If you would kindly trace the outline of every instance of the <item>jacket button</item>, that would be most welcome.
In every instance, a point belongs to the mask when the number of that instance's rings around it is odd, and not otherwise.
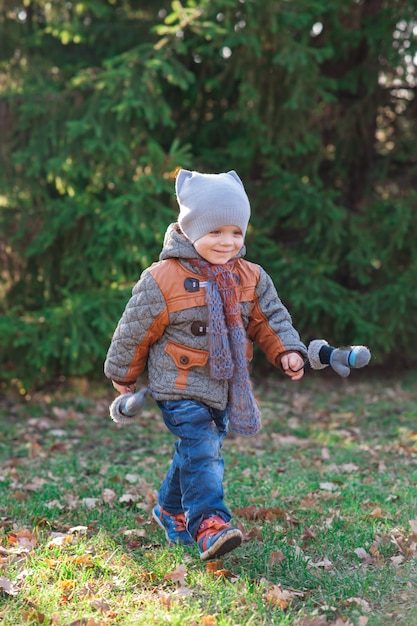
[[[180,363],[184,365],[188,364],[189,360],[189,357],[188,357],[184,355],[180,357]]]

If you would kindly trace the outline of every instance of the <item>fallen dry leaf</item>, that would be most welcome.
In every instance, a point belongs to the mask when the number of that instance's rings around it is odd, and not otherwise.
[[[68,624],[62,625],[65,626],[107,626],[107,622],[98,622],[92,617],[81,617],[81,619],[76,619],[75,622],[71,622]]]
[[[218,570],[223,568],[223,561],[221,560],[214,560],[210,561],[207,561],[206,566],[206,571],[209,573],[213,573]]]
[[[104,488],[102,494],[102,498],[104,503],[108,504],[112,504],[116,501],[117,497],[116,493],[112,489],[108,488]]]
[[[90,602],[91,606],[97,610],[103,612],[107,612],[110,610],[110,606],[107,601],[103,598],[96,598]]]
[[[307,566],[314,568],[322,568],[327,571],[329,571],[333,569],[333,563],[326,557],[325,556],[322,560],[316,561],[308,560]]]
[[[330,452],[328,448],[326,447],[321,449],[321,456],[322,460],[329,461],[330,459]]]
[[[228,579],[232,582],[236,582],[239,577],[230,571],[223,568],[223,560],[215,560],[213,561],[208,561],[206,567],[206,571],[210,574],[217,577],[223,577]]]
[[[51,533],[51,538],[48,543],[46,547],[51,547],[58,546],[60,547],[66,544],[71,544],[73,541],[73,536],[66,533],[62,533],[55,532]]]
[[[365,612],[370,612],[371,608],[370,604],[365,600],[361,598],[357,597],[351,597],[346,600],[347,603],[352,604],[353,604],[359,607]]]
[[[314,531],[311,529],[307,527],[304,527],[304,530],[301,536],[301,537],[305,544],[310,540],[314,540],[316,539],[316,535]]]
[[[283,552],[279,550],[278,551],[274,551],[270,553],[270,558],[269,562],[271,565],[275,565],[287,559],[286,558]]]
[[[311,619],[307,617],[300,618],[300,619],[296,621],[295,626],[328,626],[328,622],[326,616],[324,615],[320,615],[322,616],[318,616]]]
[[[0,590],[4,591],[10,595],[17,595],[19,591],[16,585],[11,581],[7,578],[3,576],[0,576]]]
[[[136,529],[122,529],[120,530],[121,534],[122,534],[128,537],[142,537],[140,538],[146,537],[146,530],[144,529],[138,529],[134,528]]]
[[[21,548],[21,549],[30,551],[36,547],[37,543],[36,539],[30,530],[26,529],[23,529],[16,532],[10,533],[8,536],[8,540],[10,545]]]
[[[342,471],[346,473],[353,473],[357,471],[359,469],[357,465],[353,463],[344,463],[346,464],[342,464],[341,467]]]
[[[369,514],[369,517],[376,519],[387,518],[389,519],[393,517],[385,511],[385,510],[380,507],[376,507],[376,508],[372,510]]]
[[[91,509],[96,508],[99,502],[99,500],[98,498],[86,497],[81,500],[81,503],[87,508]]]
[[[299,509],[316,510],[321,511],[322,507],[317,502],[318,498],[322,498],[322,493],[316,493],[310,492],[303,498],[299,500],[298,507]]]
[[[409,520],[409,523],[413,533],[417,534],[417,519],[413,519]]]
[[[65,507],[57,500],[52,500],[44,504],[49,509],[57,508],[62,510]]]
[[[237,581],[239,577],[231,572],[232,571],[224,569],[220,569],[216,571],[215,570],[214,575],[217,577],[221,577],[226,578],[230,580],[230,582],[235,582]]]
[[[178,589],[173,592],[173,595],[178,597],[187,597],[193,595],[194,591],[193,590],[189,588],[184,586],[180,586]]]
[[[78,526],[71,527],[69,530],[70,533],[75,534],[75,533],[86,534],[89,529],[88,526],[80,525],[76,525]]]
[[[11,494],[14,500],[17,500],[22,501],[28,499],[28,495],[25,493],[21,491],[18,490],[11,493]]]
[[[97,585],[92,581],[85,583],[82,589],[81,589],[77,592],[77,596],[90,598],[91,597],[95,596],[97,592]]]
[[[171,594],[166,592],[162,590],[158,590],[158,597],[160,601],[163,606],[170,607],[172,601],[172,597]]]
[[[172,572],[165,574],[164,579],[166,580],[170,580],[174,582],[178,582],[181,586],[185,586],[185,578],[187,574],[187,570],[185,565],[181,564],[180,563]]]
[[[375,562],[372,556],[363,548],[356,548],[354,551],[355,553],[361,561],[371,564]]]
[[[390,558],[390,560],[394,566],[395,567],[397,567],[403,563],[405,559],[404,555],[397,555],[399,556],[394,556]]]
[[[134,494],[130,493],[126,493],[121,496],[118,500],[120,503],[125,503],[131,505],[135,503],[138,499],[138,496]]]
[[[320,482],[319,485],[320,489],[331,492],[336,491],[339,487],[338,485],[332,482]]]
[[[275,447],[279,448],[289,446],[296,446],[302,448],[306,448],[311,445],[311,441],[308,439],[302,438],[292,435],[282,435],[275,433],[271,433],[271,439],[275,446]]]
[[[141,476],[138,474],[137,474],[130,473],[125,476],[125,480],[131,484],[139,482],[141,480]]]
[[[243,535],[243,541],[249,541],[256,540],[260,542],[260,543],[264,543],[263,542],[262,528],[258,527],[253,527],[253,528],[248,531],[250,532],[244,532]],[[242,530],[241,526],[239,529]]]
[[[83,555],[77,556],[73,558],[73,563],[76,565],[83,565],[87,567],[93,567],[94,565],[91,554],[87,554]]]
[[[66,501],[67,505],[70,510],[77,508],[79,503],[79,498],[76,496],[70,493],[66,493],[64,496],[64,500]]]
[[[22,611],[21,615],[24,622],[29,622],[32,624],[43,624],[45,621],[45,615],[40,612],[36,609],[32,608],[32,609]]]
[[[272,588],[267,591],[264,597],[270,603],[284,610],[288,607],[291,601],[296,597],[304,597],[304,593],[302,592],[291,589],[284,589],[279,585],[273,585]]]
[[[245,519],[254,521],[259,520],[270,520],[275,519],[282,518],[286,517],[286,512],[283,508],[279,507],[258,507],[254,505],[250,505],[250,506],[234,509],[234,513],[239,517],[241,517]]]

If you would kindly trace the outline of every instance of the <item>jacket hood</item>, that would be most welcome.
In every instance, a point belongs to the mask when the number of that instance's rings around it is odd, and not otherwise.
[[[159,257],[161,261],[171,258],[190,259],[197,259],[201,258],[191,241],[183,234],[178,224],[179,223],[173,223],[168,228],[165,234],[163,247]],[[240,258],[244,256],[246,252],[245,246],[243,246],[235,257],[236,258]]]

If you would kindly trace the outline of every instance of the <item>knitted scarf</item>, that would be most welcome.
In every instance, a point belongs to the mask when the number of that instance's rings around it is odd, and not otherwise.
[[[206,291],[206,299],[208,310],[209,358],[210,377],[219,380],[226,379],[230,381],[229,386],[229,419],[231,428],[236,432],[247,435],[257,434],[261,427],[261,419],[260,412],[253,394],[248,369],[246,355],[246,335],[241,316],[240,307],[237,296],[235,279],[230,269],[230,262],[225,265],[213,265],[204,260],[192,261],[199,267],[204,277],[208,279]]]

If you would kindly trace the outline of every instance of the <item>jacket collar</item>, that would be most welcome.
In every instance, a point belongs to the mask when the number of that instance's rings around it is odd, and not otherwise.
[[[163,248],[158,259],[163,260],[171,258],[177,258],[192,261],[194,259],[199,259],[201,258],[195,249],[194,246],[181,231],[178,223],[172,223],[168,228],[165,234]],[[244,256],[246,252],[245,246],[242,247],[235,258],[240,258]]]

